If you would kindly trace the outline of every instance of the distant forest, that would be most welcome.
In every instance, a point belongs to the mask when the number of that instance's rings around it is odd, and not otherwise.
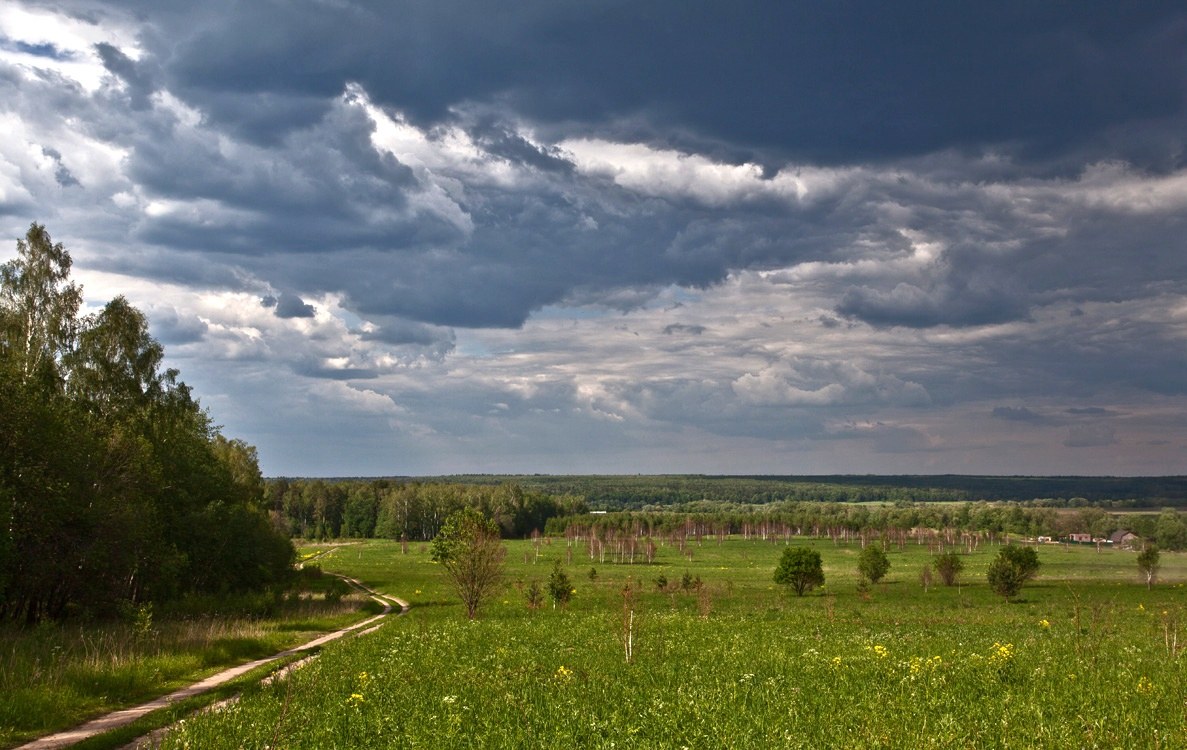
[[[410,541],[430,541],[449,514],[463,507],[474,507],[495,520],[506,538],[524,538],[537,533],[554,535],[595,532],[639,539],[677,534],[711,535],[751,533],[758,527],[777,534],[844,535],[896,534],[922,528],[983,535],[1052,536],[1087,533],[1098,539],[1124,528],[1167,549],[1187,549],[1187,524],[1174,506],[1183,504],[1182,479],[989,478],[994,495],[978,491],[980,477],[730,477],[686,476],[487,476],[470,475],[432,478],[335,479],[268,479],[266,501],[277,523],[294,536],[317,540],[345,537],[380,537]],[[1131,492],[1158,491],[1159,496],[1113,494],[1091,489],[1098,482]],[[1042,497],[1029,491],[1061,489],[1078,493],[1069,497]],[[954,486],[930,486],[934,479]]]
[[[920,502],[1009,501],[1056,507],[1162,508],[1187,506],[1187,476],[1155,477],[1021,477],[948,475],[829,475],[807,476],[617,475],[564,476],[538,475],[456,475],[439,479],[470,484],[497,484],[510,482],[531,490],[582,497],[592,510],[641,510],[706,501],[742,504],[762,504],[791,501],[855,502]]]

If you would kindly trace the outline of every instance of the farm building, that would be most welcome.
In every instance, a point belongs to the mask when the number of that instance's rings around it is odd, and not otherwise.
[[[1092,536],[1088,533],[1071,533],[1068,538],[1071,543],[1092,543]]]
[[[1115,548],[1131,548],[1136,546],[1142,540],[1137,535],[1130,531],[1125,529],[1121,529],[1112,533],[1109,538],[1109,542],[1113,544]]]

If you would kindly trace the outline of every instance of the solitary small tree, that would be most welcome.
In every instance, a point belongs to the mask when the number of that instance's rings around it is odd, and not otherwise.
[[[539,609],[543,602],[544,598],[543,591],[538,580],[534,579],[528,584],[525,593],[528,608],[532,610]]]
[[[492,595],[501,581],[506,551],[501,541],[497,524],[474,509],[468,508],[456,512],[447,518],[431,545],[431,559],[444,567],[450,581],[461,598],[469,619],[474,619],[483,600]]]
[[[550,575],[548,586],[549,594],[552,600],[554,608],[559,605],[563,607],[570,601],[573,590],[571,583],[567,575],[562,568],[559,559],[555,564],[553,570]]]
[[[958,553],[954,551],[949,551],[935,556],[934,561],[934,566],[936,571],[944,585],[949,586],[953,586],[957,584],[959,576],[963,569],[964,565],[963,561]]]
[[[774,575],[774,581],[782,585],[787,585],[799,596],[815,587],[824,585],[824,579],[821,556],[816,550],[797,546],[785,548]]]
[[[1150,544],[1137,556],[1137,564],[1140,571],[1145,577],[1148,589],[1152,588],[1152,584],[1158,572],[1160,564],[1160,552],[1157,545]]]
[[[997,556],[990,564],[987,571],[988,582],[995,593],[1002,595],[1007,601],[1018,593],[1023,585],[1037,574],[1040,565],[1037,553],[1033,547],[1024,547],[1011,544],[1000,548]]]
[[[872,583],[876,583],[881,580],[890,568],[890,563],[886,554],[880,545],[874,544],[869,544],[861,551],[858,562],[858,571],[863,579]]]

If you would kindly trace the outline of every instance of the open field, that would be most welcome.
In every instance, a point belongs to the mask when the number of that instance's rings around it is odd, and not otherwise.
[[[861,592],[855,570],[858,547],[808,540],[824,557],[826,587],[802,598],[790,597],[770,580],[782,545],[735,539],[690,546],[692,560],[664,545],[652,565],[593,562],[575,545],[571,563],[563,539],[540,545],[510,542],[506,587],[469,623],[422,546],[376,542],[338,549],[321,559],[324,566],[411,600],[413,612],[369,637],[326,648],[319,659],[276,685],[250,690],[234,708],[191,720],[166,740],[166,747],[818,747],[1187,747],[1183,696],[1187,691],[1181,646],[1187,642],[1187,557],[1164,553],[1161,580],[1150,592],[1138,580],[1134,552],[1054,547],[1040,549],[1043,570],[1014,603],[1006,604],[987,589],[983,573],[996,548],[983,548],[966,558],[965,586],[921,588],[918,573],[930,556],[925,547],[891,548],[887,581]],[[560,560],[576,591],[568,609],[529,610],[519,588],[535,578],[545,584],[555,560]],[[655,579],[678,583],[686,574],[703,582],[700,590],[658,592]],[[624,647],[629,625],[633,654],[629,662]]]

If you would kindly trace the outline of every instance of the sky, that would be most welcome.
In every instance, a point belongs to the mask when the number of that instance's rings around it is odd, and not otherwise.
[[[0,23],[0,261],[15,256],[16,241],[35,220],[68,248],[90,312],[120,293],[145,312],[167,355],[224,433],[255,445],[267,476],[429,475],[454,473],[989,474],[1163,475],[1187,473],[1187,18],[1181,2],[831,2],[528,0],[508,3],[326,0],[178,1],[4,0]]]

